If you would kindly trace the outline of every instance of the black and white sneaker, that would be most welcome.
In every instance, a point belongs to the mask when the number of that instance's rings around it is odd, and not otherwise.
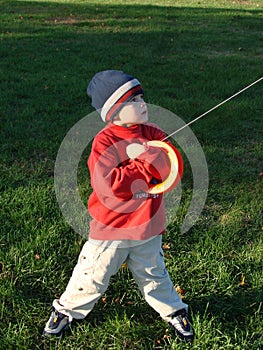
[[[192,327],[187,318],[187,313],[185,309],[183,309],[178,311],[171,316],[173,318],[168,322],[171,327],[176,333],[180,338],[182,340],[189,341],[189,342],[193,341],[194,337],[194,331]]]
[[[55,309],[54,308],[49,319],[45,327],[43,332],[43,336],[49,337],[54,336],[58,337],[62,336],[63,331],[69,329],[71,323],[68,316],[63,314],[59,312]]]

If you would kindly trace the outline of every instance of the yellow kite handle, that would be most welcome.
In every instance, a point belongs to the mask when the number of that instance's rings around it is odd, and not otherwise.
[[[167,178],[161,183],[155,185],[151,187],[148,191],[148,193],[153,194],[157,194],[167,192],[173,185],[177,178],[178,174],[178,165],[179,167],[177,155],[171,146],[165,142],[159,141],[157,140],[147,141],[147,145],[156,147],[160,147],[166,149],[167,153],[170,163],[170,172]]]

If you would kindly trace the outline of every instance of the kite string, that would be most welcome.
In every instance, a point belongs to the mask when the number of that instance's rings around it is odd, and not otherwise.
[[[245,87],[241,90],[231,96],[225,100],[218,104],[201,115],[181,127],[164,138],[160,141],[163,141],[174,135],[174,134],[178,132],[195,122],[209,113],[222,105],[235,97],[251,87],[262,80],[263,78],[262,76],[261,78],[260,78],[249,85]]]

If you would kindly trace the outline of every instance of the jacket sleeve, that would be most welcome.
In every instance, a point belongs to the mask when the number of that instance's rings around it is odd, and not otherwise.
[[[120,153],[124,154],[123,148],[126,150],[127,142],[123,141],[117,145],[114,144],[109,147],[107,140],[97,140],[95,138],[90,156],[88,162],[91,178],[91,185],[96,193],[104,197],[114,197],[125,201],[131,199],[138,190],[147,191],[150,186],[153,179],[157,180],[159,182],[163,181],[168,176],[170,169],[170,163],[166,151],[161,148],[151,147],[134,160],[128,159],[127,155],[125,156],[119,157]],[[122,153],[118,151],[117,147],[122,149]]]

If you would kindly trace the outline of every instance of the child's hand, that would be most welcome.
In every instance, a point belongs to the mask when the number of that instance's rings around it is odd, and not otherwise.
[[[149,147],[148,147],[146,143],[145,144],[131,143],[133,144],[129,144],[126,148],[126,152],[128,156],[130,159],[134,159],[138,157],[141,154],[147,151]]]

